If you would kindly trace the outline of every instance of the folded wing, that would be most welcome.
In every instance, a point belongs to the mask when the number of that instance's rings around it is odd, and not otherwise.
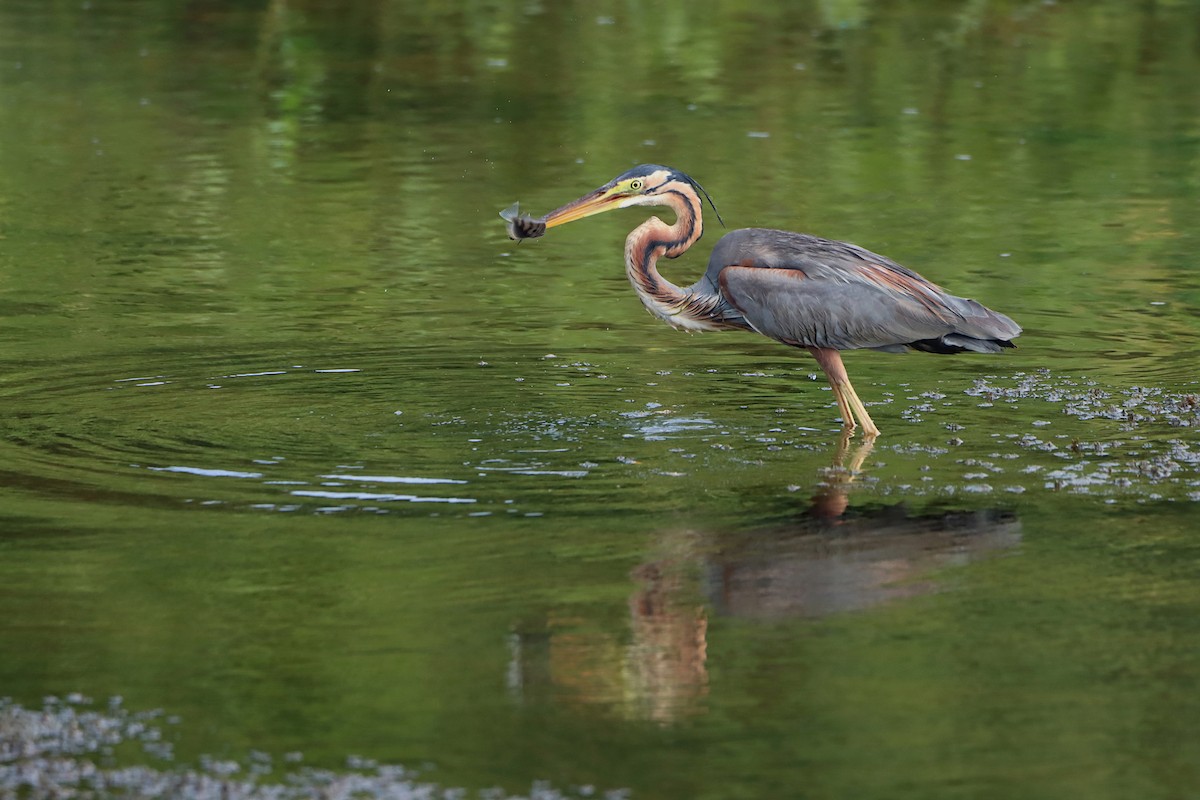
[[[794,346],[845,349],[871,348],[895,352],[908,348],[941,353],[998,352],[1022,331],[1013,320],[970,299],[954,296],[912,271],[886,258],[851,244],[795,233],[766,229],[743,229],[728,234],[715,247],[705,276],[695,288],[719,293],[742,315],[748,325],[764,335]]]

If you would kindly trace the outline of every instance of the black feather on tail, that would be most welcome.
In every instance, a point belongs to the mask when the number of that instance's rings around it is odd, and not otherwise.
[[[1017,347],[1011,341],[999,339],[983,339],[967,336],[962,334],[952,333],[941,337],[910,342],[907,346],[919,351],[941,354],[955,354],[967,351],[982,353],[999,353],[1003,349]]]

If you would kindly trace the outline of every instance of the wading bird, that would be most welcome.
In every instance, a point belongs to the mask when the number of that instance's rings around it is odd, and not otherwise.
[[[680,171],[658,165],[641,165],[539,219],[517,215],[515,206],[502,214],[514,239],[542,237],[546,229],[606,211],[633,206],[668,207],[677,214],[673,225],[653,216],[630,233],[625,244],[626,273],[648,312],[674,327],[688,331],[752,330],[782,343],[810,351],[828,378],[847,433],[861,423],[865,437],[872,438],[880,433],[849,380],[839,351],[864,348],[901,353],[908,348],[947,355],[967,351],[997,353],[1022,331],[1013,320],[972,300],[952,295],[911,270],[856,245],[788,231],[754,228],[734,230],[717,241],[703,278],[687,288],[679,287],[658,273],[657,259],[679,257],[703,235],[701,195],[713,201],[696,181]]]

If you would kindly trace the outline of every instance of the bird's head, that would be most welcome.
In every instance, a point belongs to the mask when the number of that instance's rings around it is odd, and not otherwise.
[[[693,178],[677,170],[660,165],[644,164],[629,170],[588,194],[549,213],[544,219],[546,229],[614,209],[634,206],[660,206],[675,207],[678,202],[699,202],[700,195],[706,198],[720,221],[720,216],[707,193]],[[689,196],[695,197],[695,201],[691,201]]]

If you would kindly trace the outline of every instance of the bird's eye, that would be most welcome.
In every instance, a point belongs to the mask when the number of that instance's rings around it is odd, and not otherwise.
[[[629,188],[633,191],[639,191],[643,189],[644,184],[641,179],[632,179],[629,184]]]

